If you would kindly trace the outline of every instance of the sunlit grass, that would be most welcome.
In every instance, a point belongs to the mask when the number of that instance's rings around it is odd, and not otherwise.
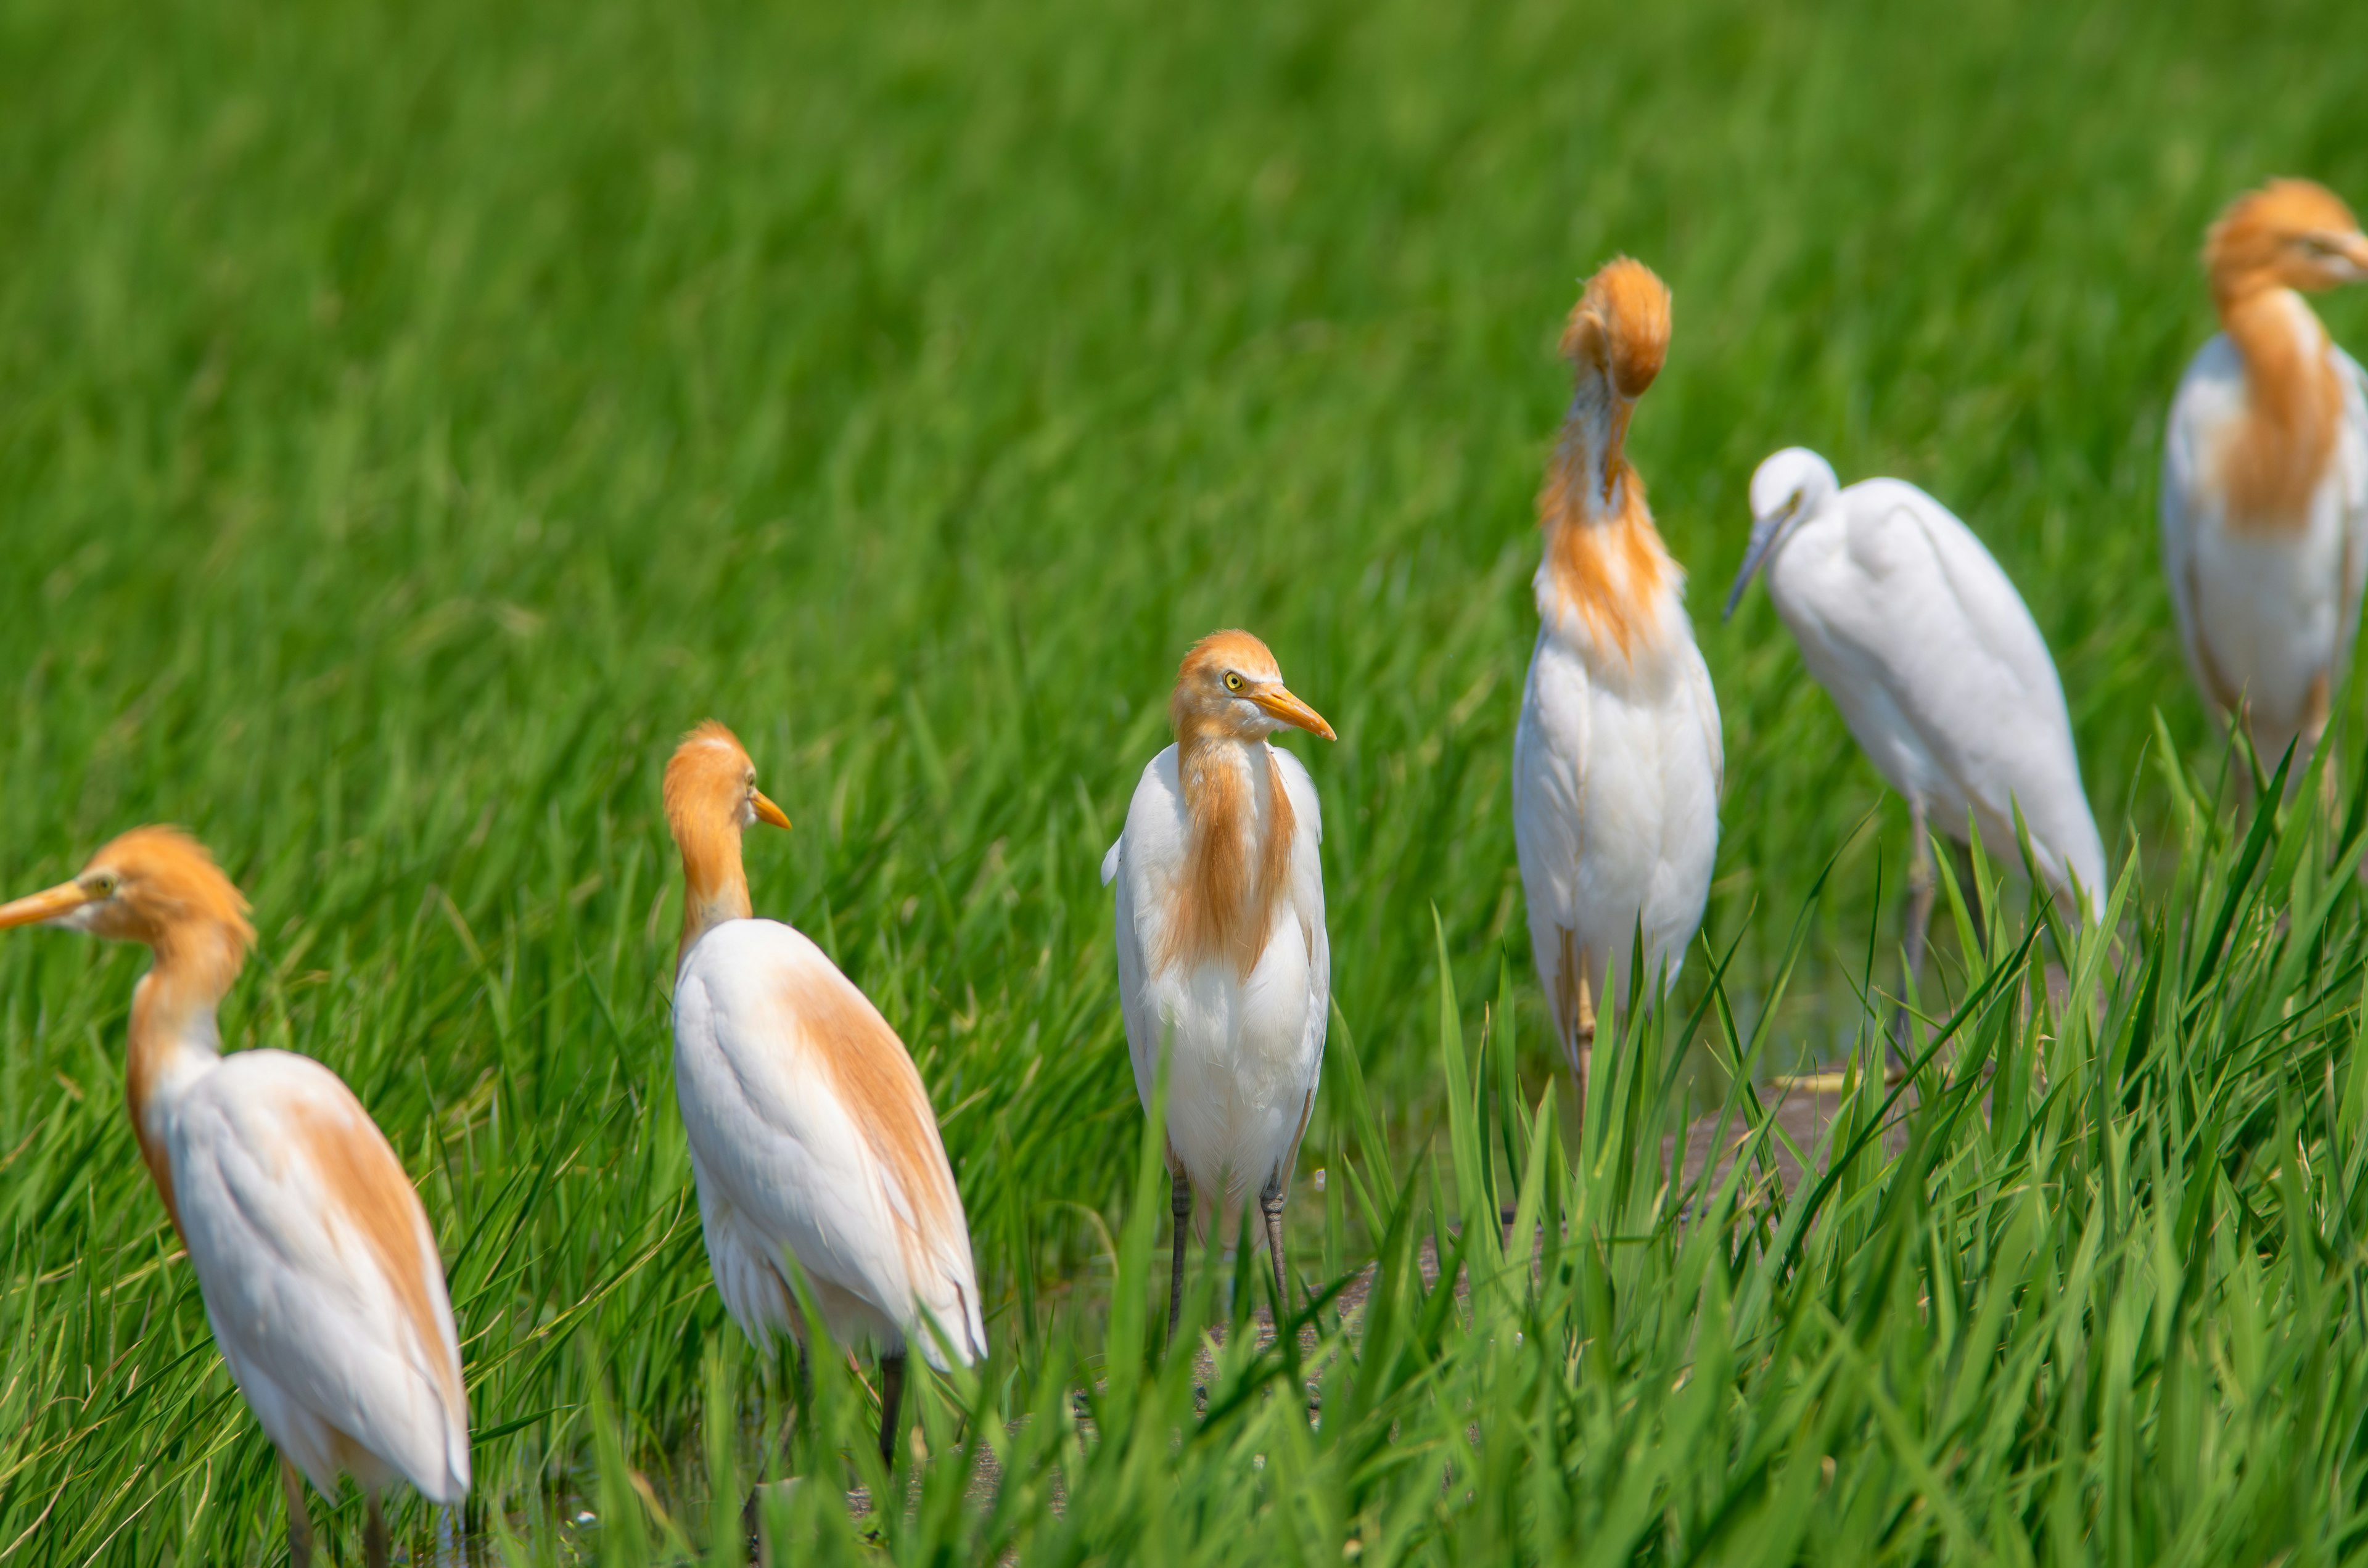
[[[2194,252],[2217,205],[2268,173],[2306,172],[2368,201],[2368,14],[2359,7],[1611,6],[627,7],[151,7],[0,0],[0,886],[44,886],[121,826],[165,818],[201,833],[254,897],[262,938],[224,1034],[319,1055],[353,1083],[423,1184],[468,1342],[479,1486],[466,1518],[525,1556],[709,1551],[722,1526],[710,1473],[809,1474],[780,1528],[855,1551],[840,1498],[864,1471],[861,1392],[829,1368],[786,1449],[787,1383],[734,1339],[708,1285],[671,1084],[665,1001],[677,896],[655,785],[671,738],[710,713],[737,727],[798,831],[752,843],[756,899],[831,950],[909,1040],[944,1119],[995,1308],[985,1374],[916,1401],[937,1456],[883,1539],[912,1557],[1425,1557],[2313,1559],[2349,1555],[2357,1499],[2360,908],[2353,883],[2318,874],[2342,832],[2301,817],[2250,860],[2219,743],[2181,676],[2155,562],[2153,496],[2161,410],[2209,319]],[[1710,618],[1741,547],[1751,464],[1789,442],[1932,488],[1993,546],[2056,653],[2112,863],[2135,862],[2115,939],[2029,937],[2014,884],[1941,933],[1930,1012],[1955,1013],[1954,1070],[1990,1063],[1987,1108],[1932,1087],[1904,1154],[1869,1147],[1791,1207],[1666,1192],[1647,1165],[1713,1056],[1757,1074],[1864,1051],[1865,991],[1892,988],[1905,824],[1763,602]],[[1258,630],[1342,740],[1296,744],[1321,788],[1339,1026],[1292,1221],[1317,1290],[1382,1260],[1359,1334],[1322,1309],[1308,1366],[1235,1336],[1202,1388],[1133,1312],[1152,1231],[1098,869],[1192,637],[1226,622]],[[1531,495],[1566,386],[1552,344],[1581,274],[1623,249],[1674,285],[1677,336],[1633,437],[1719,687],[1730,767],[1712,917],[1669,1010],[1643,1021],[1588,1162],[1574,1169],[1524,947],[1505,769],[1531,637]],[[0,1563],[274,1562],[282,1521],[268,1449],[229,1384],[120,1109],[120,1036],[138,956],[47,932],[0,940]],[[1546,1217],[1552,1265],[1533,1282],[1451,1229],[1474,1182]],[[1483,1266],[1468,1306],[1418,1285],[1421,1242]],[[969,1502],[955,1435],[1000,1449],[1000,1497]],[[2104,1010],[2042,1007],[2044,960]],[[1477,1089],[1452,1094],[1444,984]],[[2332,298],[2323,313],[2358,348],[2368,304]],[[330,1533],[358,1559],[358,1506]]]

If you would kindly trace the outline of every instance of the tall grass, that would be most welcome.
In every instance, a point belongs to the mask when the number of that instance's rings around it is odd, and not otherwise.
[[[655,801],[670,738],[711,712],[738,726],[798,832],[752,845],[758,906],[813,933],[910,1041],[942,1115],[996,1309],[985,1376],[926,1392],[925,1500],[867,1526],[913,1555],[1419,1551],[2061,1554],[2260,1528],[2220,1555],[2345,1551],[2349,1449],[2356,894],[2318,873],[2340,831],[2220,809],[2226,750],[2184,687],[2153,560],[2155,433],[2180,363],[2210,326],[2192,256],[2216,205],[2266,173],[2303,170],[2368,199],[2360,8],[1971,5],[1938,19],[1868,5],[1086,6],[221,6],[0,3],[0,884],[43,886],[125,824],[177,819],[207,837],[255,899],[263,941],[224,1017],[226,1038],[316,1054],[351,1081],[422,1182],[466,1334],[480,1486],[464,1520],[526,1555],[710,1550],[721,1475],[809,1474],[780,1528],[848,1545],[836,1441],[866,1416],[833,1362],[785,1446],[789,1381],[735,1345],[707,1285],[669,1077],[665,999],[677,891]],[[1925,483],[1964,513],[2023,587],[2064,670],[2092,798],[2128,882],[2115,946],[2029,934],[2011,885],[1937,950],[1953,1074],[1990,1062],[1987,1105],[1931,1080],[1905,1155],[1873,1141],[1800,1199],[1665,1191],[1649,1166],[1706,1050],[1741,1075],[1863,1051],[1869,992],[1893,987],[1904,824],[1761,603],[1701,631],[1723,701],[1730,771],[1713,915],[1669,1013],[1641,1017],[1577,1169],[1522,948],[1504,771],[1532,618],[1531,496],[1564,392],[1552,339],[1579,275],[1615,249],[1643,256],[1676,287],[1676,345],[1634,448],[1701,610],[1739,551],[1751,462],[1787,441]],[[1320,1308],[1312,1362],[1233,1336],[1201,1397],[1133,1312],[1149,1230],[1098,866],[1191,637],[1225,622],[1257,629],[1344,739],[1304,751],[1325,798],[1338,1050],[1293,1209],[1301,1273],[1323,1285],[1384,1266],[1353,1335]],[[281,1517],[268,1449],[223,1374],[116,1098],[134,954],[31,932],[0,949],[0,1562],[271,1561]],[[1498,1262],[1459,1194],[1533,1194],[1554,1256],[1535,1280]],[[954,1436],[1003,1449],[999,1500],[967,1504]],[[1418,1284],[1422,1240],[1478,1283],[1468,1306]],[[2044,1005],[2033,966],[2050,953],[2103,1015]],[[2336,298],[2325,316],[2356,347],[2368,312]]]

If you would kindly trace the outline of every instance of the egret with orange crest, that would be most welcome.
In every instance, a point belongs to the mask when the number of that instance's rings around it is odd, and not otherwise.
[[[154,960],[133,992],[127,1058],[127,1097],[138,1147],[198,1278],[210,1324],[236,1384],[281,1457],[291,1562],[309,1564],[313,1543],[299,1471],[334,1498],[341,1472],[352,1474],[367,1496],[366,1555],[373,1568],[390,1561],[381,1494],[399,1478],[436,1503],[458,1503],[471,1486],[467,1406],[454,1322],[433,1230],[396,1153],[345,1083],[317,1060],[272,1049],[222,1053],[216,1014],[254,939],[245,900],[196,839],[170,827],[139,827],[111,841],[70,881],[0,907],[0,928],[43,923],[147,945]]]
[[[2368,237],[2340,198],[2308,180],[2278,179],[2234,202],[2209,232],[2203,256],[2222,331],[2197,354],[2181,381],[2169,417],[2160,503],[2163,560],[2186,658],[2197,684],[2217,710],[2239,715],[2262,762],[2271,766],[2295,742],[2297,775],[2328,722],[2333,688],[2346,675],[2368,571],[2368,377],[2330,338],[2301,294],[2368,279]]]
[[[934,1366],[970,1365],[986,1353],[985,1335],[964,1210],[925,1087],[901,1040],[871,1002],[809,938],[786,924],[755,918],[743,861],[743,830],[759,823],[788,829],[789,818],[758,790],[752,760],[732,732],[712,720],[688,734],[666,765],[663,805],[685,869],[684,921],[674,994],[677,1081],[713,1278],[727,1310],[754,1343],[789,1333],[803,1346],[807,1330],[786,1269],[791,1259],[804,1273],[831,1335],[842,1345],[870,1339],[881,1355],[882,1460],[893,1466],[908,1346]]]
[[[1287,688],[1268,646],[1247,631],[1221,631],[1200,641],[1182,660],[1169,710],[1177,740],[1145,766],[1120,836],[1103,858],[1102,881],[1116,884],[1115,926],[1121,1008],[1139,1097],[1149,1111],[1161,1051],[1171,1059],[1165,1133],[1174,1221],[1169,1324],[1171,1340],[1180,1316],[1186,1243],[1196,1189],[1209,1200],[1216,1223],[1227,1227],[1250,1192],[1257,1193],[1273,1270],[1278,1314],[1289,1302],[1282,1216],[1298,1148],[1314,1105],[1328,1020],[1330,971],[1320,856],[1319,799],[1304,766],[1267,738],[1288,727],[1335,739],[1331,725]]]
[[[1535,961],[1584,1108],[1599,1009],[1606,998],[1625,1005],[1631,951],[1641,932],[1647,983],[1660,989],[1675,977],[1703,915],[1716,847],[1724,756],[1716,699],[1682,602],[1684,575],[1665,549],[1624,446],[1634,404],[1661,370],[1670,334],[1670,292],[1650,268],[1622,256],[1602,267],[1588,282],[1561,336],[1576,386],[1538,503],[1545,550],[1534,584],[1541,621],[1517,729],[1513,779],[1514,825]]]

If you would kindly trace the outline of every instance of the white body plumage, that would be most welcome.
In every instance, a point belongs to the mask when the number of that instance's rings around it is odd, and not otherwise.
[[[805,936],[779,922],[744,917],[711,926],[682,958],[674,1002],[677,1081],[714,1280],[730,1313],[753,1340],[803,1330],[780,1260],[791,1256],[805,1273],[832,1335],[842,1344],[870,1338],[887,1355],[913,1345],[932,1365],[970,1364],[986,1350],[981,1306],[963,1211],[920,1080],[894,1033],[869,1001]]]
[[[341,1469],[375,1493],[400,1476],[435,1503],[458,1503],[471,1484],[467,1414],[456,1329],[431,1228],[391,1148],[348,1088],[327,1068],[308,1057],[263,1049],[214,1057],[210,1017],[157,1083],[142,1111],[145,1128],[167,1154],[181,1231],[215,1337],[234,1379],[266,1434],[324,1495],[335,1497]],[[358,1170],[380,1176],[375,1191],[355,1181]]]
[[[1565,997],[1583,977],[1592,998],[1609,994],[1624,1006],[1634,942],[1641,929],[1647,977],[1674,978],[1703,915],[1715,856],[1723,754],[1715,695],[1672,582],[1656,585],[1652,631],[1629,653],[1603,643],[1565,603],[1548,566],[1537,579],[1542,627],[1531,662],[1516,735],[1512,789],[1516,839],[1535,961],[1550,997]]]
[[[2106,887],[2103,847],[2086,798],[2061,683],[2040,631],[2004,571],[1966,525],[1928,494],[1905,482],[1879,477],[1841,489],[1831,467],[1816,454],[1795,447],[1770,456],[1754,475],[1751,495],[1758,524],[1748,565],[1764,565],[1770,595],[1813,675],[1833,698],[1854,738],[1886,779],[1944,832],[1963,842],[1969,815],[1988,846],[2015,845],[2014,809],[2021,807],[2045,885],[2065,894],[2078,887],[2078,911],[2095,919]]]
[[[1216,765],[1233,771],[1249,809],[1227,829],[1246,835],[1242,854],[1253,858],[1274,817],[1268,779],[1281,781],[1294,825],[1286,876],[1262,919],[1258,957],[1246,978],[1222,955],[1184,955],[1170,961],[1178,892],[1187,876],[1191,821],[1179,779],[1177,746],[1167,747],[1146,767],[1132,800],[1123,830],[1103,859],[1102,881],[1116,887],[1116,934],[1121,1006],[1135,1082],[1146,1112],[1151,1107],[1159,1052],[1165,1045],[1172,1058],[1167,1131],[1169,1146],[1196,1187],[1232,1207],[1278,1176],[1285,1187],[1317,1087],[1328,1017],[1330,972],[1320,858],[1320,806],[1312,780],[1295,756],[1258,740],[1220,742]]]
[[[2328,335],[2297,294],[2284,292],[2277,309],[2299,355],[2328,365],[2340,398],[2332,450],[2287,527],[2261,528],[2233,518],[2221,468],[2248,410],[2245,361],[2227,335],[2216,335],[2197,353],[2181,380],[2169,419],[2160,503],[2162,555],[2183,652],[2196,683],[2223,709],[2248,708],[2263,764],[2272,767],[2297,733],[2315,741],[2335,687],[2348,668],[2368,571],[2368,377]]]

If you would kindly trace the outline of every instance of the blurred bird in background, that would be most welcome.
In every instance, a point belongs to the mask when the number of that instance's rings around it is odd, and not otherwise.
[[[2359,365],[2332,342],[2301,294],[2368,278],[2368,238],[2341,200],[2317,183],[2283,178],[2237,199],[2208,232],[2203,257],[2221,328],[2188,366],[2169,414],[2160,503],[2163,560],[2185,654],[2195,681],[2215,710],[2238,715],[2264,767],[2271,768],[2295,742],[2297,777],[2328,722],[2332,689],[2346,675],[2368,568],[2368,384]]]
[[[1304,766],[1267,738],[1287,726],[1333,740],[1330,724],[1287,688],[1268,646],[1246,631],[1224,630],[1200,641],[1182,660],[1169,708],[1177,740],[1145,766],[1121,834],[1101,864],[1104,884],[1116,883],[1115,926],[1121,1007],[1139,1096],[1150,1111],[1161,1051],[1170,1053],[1166,1135],[1174,1223],[1169,1325],[1171,1340],[1180,1315],[1185,1252],[1195,1189],[1211,1201],[1226,1233],[1248,1192],[1256,1190],[1273,1266],[1278,1321],[1289,1303],[1282,1216],[1297,1150],[1314,1104],[1328,1020],[1330,971],[1320,864],[1320,802]]]
[[[43,923],[149,946],[154,960],[134,991],[127,1057],[127,1097],[138,1147],[196,1273],[215,1341],[250,1408],[280,1453],[291,1562],[310,1564],[313,1543],[300,1473],[334,1499],[341,1473],[352,1475],[367,1496],[366,1559],[384,1568],[391,1549],[380,1495],[399,1478],[436,1503],[457,1504],[471,1487],[468,1416],[456,1331],[436,1241],[422,1205],[392,1147],[345,1083],[317,1060],[271,1049],[222,1054],[216,1013],[255,938],[245,899],[196,839],[167,826],[130,830],[99,850],[74,880],[0,907],[0,928]]]
[[[882,1460],[893,1467],[908,1346],[937,1367],[972,1364],[987,1351],[966,1217],[925,1087],[900,1039],[860,991],[805,936],[782,923],[754,918],[741,850],[744,829],[759,822],[786,829],[790,819],[757,789],[754,764],[731,731],[712,720],[688,734],[670,759],[662,783],[665,810],[685,871],[684,921],[674,995],[677,1082],[712,1273],[725,1307],[754,1344],[787,1332],[804,1348],[807,1330],[784,1266],[793,1257],[837,1343],[871,1340],[880,1352]]]
[[[1598,270],[1569,317],[1560,344],[1575,372],[1575,389],[1538,504],[1545,547],[1534,586],[1541,620],[1514,743],[1513,801],[1516,837],[1535,961],[1584,1109],[1598,1012],[1606,995],[1624,1007],[1632,950],[1641,930],[1647,983],[1661,988],[1675,977],[1703,915],[1715,853],[1724,754],[1715,697],[1682,603],[1684,576],[1663,546],[1624,445],[1634,406],[1662,368],[1670,333],[1670,291],[1648,267],[1623,256]]]
[[[1931,827],[1966,843],[1969,816],[1987,845],[2016,844],[2015,812],[2021,809],[2038,863],[2031,872],[2084,921],[2099,917],[2104,886],[2103,847],[2085,795],[2062,687],[2042,635],[2005,572],[1964,523],[1927,493],[1906,482],[1877,477],[1842,489],[1831,466],[1814,451],[1792,447],[1768,457],[1753,474],[1749,494],[1755,523],[1725,611],[1730,617],[1756,573],[1765,572],[1770,595],[1813,675],[1832,697],[1863,751],[1910,807],[1911,861],[1903,936],[1909,981],[1919,979],[1936,883],[1929,846]],[[1904,1046],[1904,1005],[1894,1024],[1895,1045]]]

